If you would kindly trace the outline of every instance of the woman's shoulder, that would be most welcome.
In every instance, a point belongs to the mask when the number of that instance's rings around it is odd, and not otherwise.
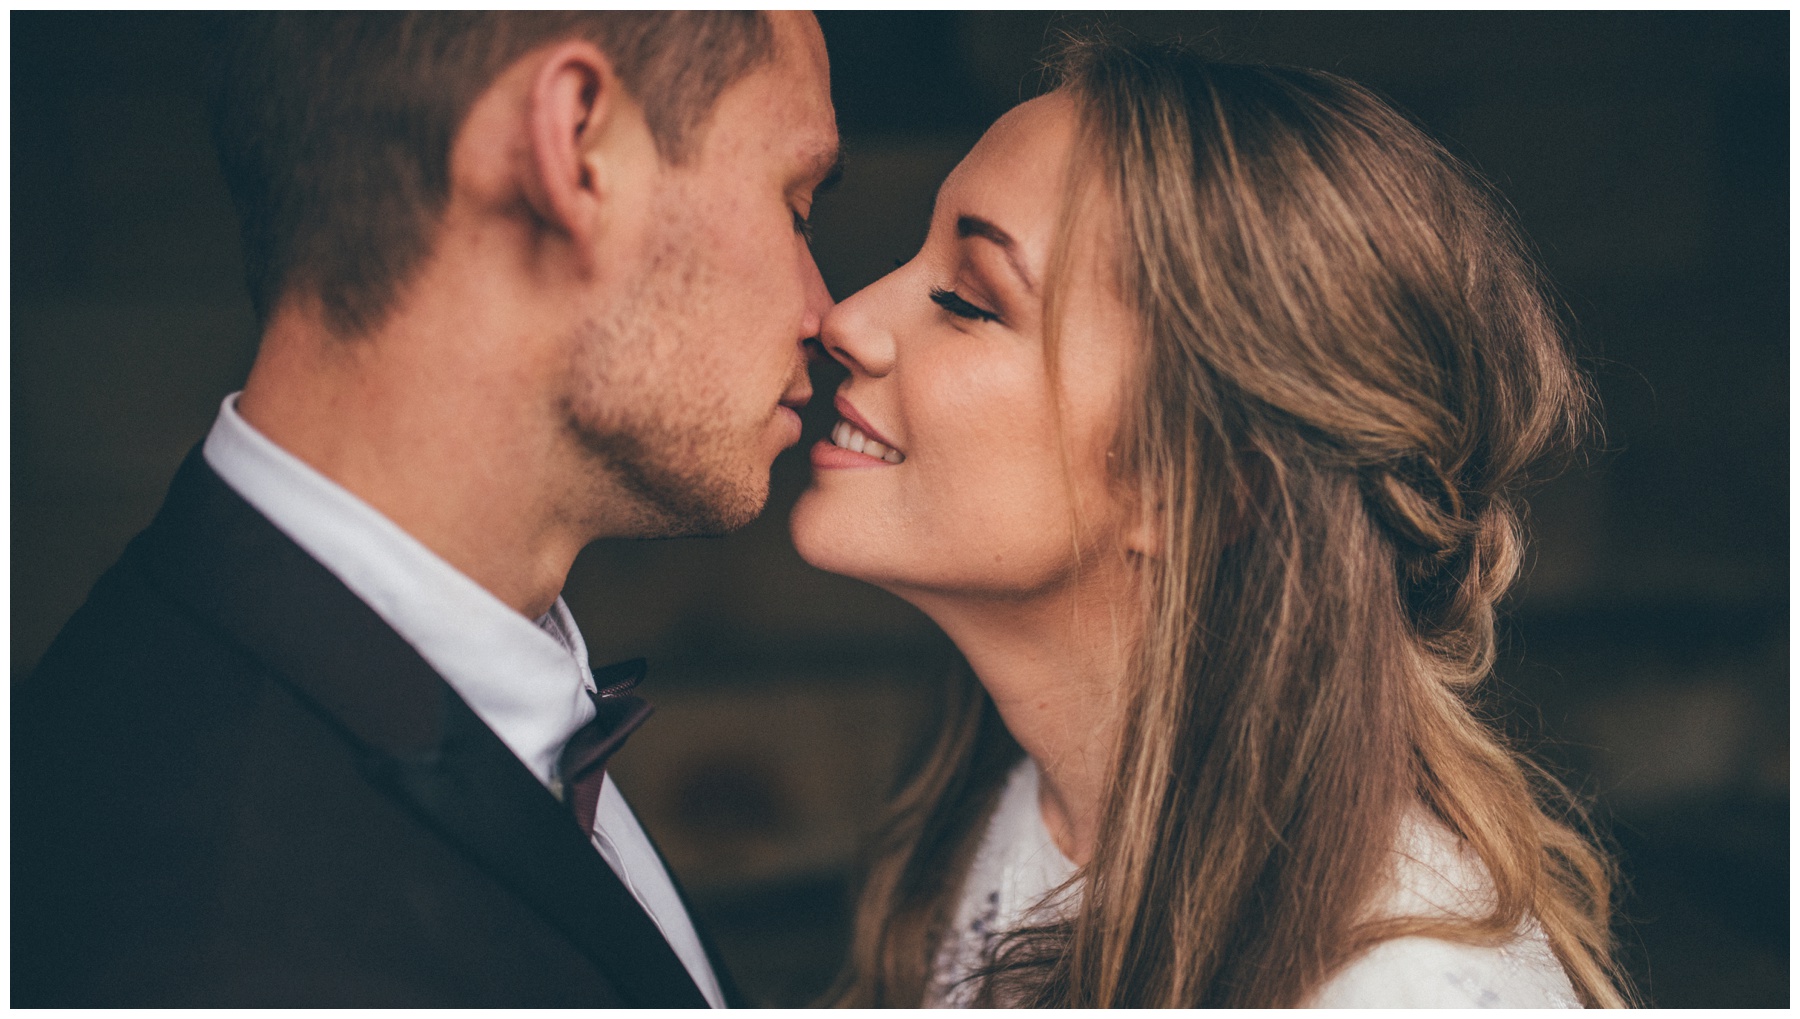
[[[1529,921],[1508,941],[1499,945],[1478,945],[1425,936],[1400,937],[1379,943],[1346,965],[1309,999],[1312,1007],[1580,1007],[1572,986],[1537,922]],[[1403,823],[1385,895],[1375,912],[1382,917],[1475,918],[1492,908],[1492,885],[1478,857],[1450,831],[1434,819],[1416,814]]]
[[[1540,930],[1533,929],[1502,946],[1480,946],[1427,937],[1403,937],[1379,943],[1342,969],[1310,998],[1308,1007],[1329,1008],[1460,1007],[1503,1008],[1570,1008],[1581,1007],[1567,978]]]

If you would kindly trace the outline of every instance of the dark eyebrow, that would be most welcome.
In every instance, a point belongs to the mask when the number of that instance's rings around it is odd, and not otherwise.
[[[1035,293],[1037,289],[1036,282],[1021,261],[1017,246],[1012,237],[999,227],[991,222],[975,216],[962,215],[957,218],[956,227],[958,237],[964,239],[976,237],[988,240],[1001,248],[1009,263],[1029,290]]]

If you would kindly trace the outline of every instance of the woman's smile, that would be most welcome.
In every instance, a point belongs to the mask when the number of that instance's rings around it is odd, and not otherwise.
[[[834,401],[840,417],[827,437],[814,446],[811,457],[813,465],[820,469],[839,469],[898,465],[904,462],[906,456],[889,438],[867,422],[841,394]]]

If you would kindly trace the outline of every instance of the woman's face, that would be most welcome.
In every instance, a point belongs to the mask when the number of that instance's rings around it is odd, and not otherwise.
[[[816,567],[866,580],[897,592],[1024,597],[1054,589],[1098,554],[1120,551],[1129,534],[1126,509],[1107,466],[1126,376],[1134,357],[1134,328],[1105,271],[1112,233],[1096,188],[1081,203],[1065,279],[1060,350],[1054,370],[1047,353],[1044,290],[1078,120],[1073,100],[1057,92],[1011,110],[992,127],[941,187],[928,236],[915,259],[838,305],[825,320],[820,339],[851,374],[835,395],[841,421],[812,451],[815,478],[794,509],[791,531],[800,554]]]

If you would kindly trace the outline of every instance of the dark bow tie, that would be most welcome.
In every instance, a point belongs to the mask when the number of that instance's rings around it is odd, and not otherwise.
[[[643,679],[647,666],[646,659],[637,658],[594,669],[595,690],[591,694],[597,710],[595,718],[570,737],[558,761],[565,800],[573,811],[584,835],[591,833],[607,761],[654,710],[645,700],[630,693]]]

